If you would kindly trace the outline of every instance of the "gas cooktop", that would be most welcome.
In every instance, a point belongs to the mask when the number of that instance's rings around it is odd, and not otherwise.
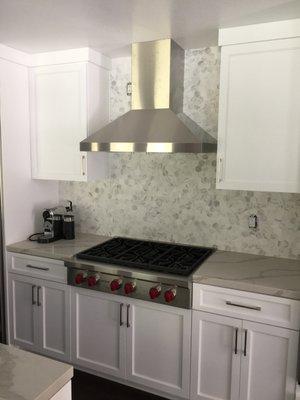
[[[150,271],[154,271],[183,276],[188,276],[206,259],[216,250],[211,248],[156,242],[139,240],[119,237],[116,237],[79,253],[76,255],[78,259],[83,259],[102,263],[106,263],[120,265],[128,267]]]

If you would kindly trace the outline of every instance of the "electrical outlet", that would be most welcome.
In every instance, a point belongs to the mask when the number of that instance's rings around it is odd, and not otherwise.
[[[249,229],[257,229],[258,225],[258,220],[257,215],[253,214],[249,216],[248,221],[248,225]]]

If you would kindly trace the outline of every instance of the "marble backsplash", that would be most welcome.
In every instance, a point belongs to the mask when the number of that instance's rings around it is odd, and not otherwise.
[[[207,155],[187,154],[109,154],[109,172],[106,179],[88,183],[60,182],[60,200],[72,199],[77,208],[77,230],[86,233],[94,233],[108,235],[118,235],[148,239],[186,243],[208,246],[216,246],[221,249],[273,256],[300,259],[300,195],[294,194],[215,190],[216,156],[212,154]],[[219,74],[219,48],[213,47],[186,51],[184,104],[184,112],[214,136],[217,135],[218,96]],[[125,92],[126,84],[130,79],[130,58],[114,59],[111,74],[110,116],[112,120],[130,109],[130,99]],[[248,229],[248,216],[253,213],[258,214],[259,226],[257,230]]]

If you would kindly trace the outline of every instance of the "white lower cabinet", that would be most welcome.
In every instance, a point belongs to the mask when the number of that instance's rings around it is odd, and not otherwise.
[[[22,347],[23,349],[30,350],[64,361],[69,361],[70,357],[70,288],[66,285],[11,273],[8,274],[10,319],[10,343]]]
[[[123,306],[116,296],[111,297],[102,293],[84,289],[76,289],[72,288],[72,334],[73,338],[72,347],[72,363],[89,368],[96,371],[120,377],[125,377],[125,351],[124,344],[126,332],[122,328],[120,324],[122,310]]]
[[[254,322],[247,321],[199,311],[193,311],[191,378],[191,399],[197,400],[295,400],[295,394],[298,344],[299,335],[297,331]]]
[[[127,346],[127,379],[142,385],[146,386],[181,397],[189,398],[190,362],[190,343],[191,321],[191,311],[147,302],[135,302],[126,305],[128,313]]]
[[[45,281],[41,281],[39,284],[40,296],[39,320],[40,352],[46,355],[57,358],[61,360],[70,361],[70,287],[63,284]]]
[[[101,373],[105,373],[131,381],[139,385],[184,398],[189,398],[190,356],[190,341],[191,311],[172,307],[119,297],[114,295],[95,292],[84,289],[72,288],[72,323],[74,339],[72,349],[72,360],[75,364],[92,369]]]
[[[172,398],[189,398],[193,400],[295,400],[298,345],[299,337],[298,302],[278,299],[271,296],[254,295],[202,285],[193,285],[193,306],[199,309],[193,311],[81,288],[71,287],[65,284],[9,271],[8,276],[9,321],[10,343],[25,349],[68,362],[135,386]],[[32,273],[49,273],[49,269],[26,259],[25,263]],[[270,321],[278,322],[280,327],[270,325]],[[64,275],[58,276],[51,274],[57,279],[64,279]]]
[[[241,377],[240,396],[241,400],[295,400],[296,377],[298,346],[299,337],[298,332],[291,330],[253,322],[243,321],[244,338],[243,351],[241,357]]]
[[[239,396],[240,353],[237,349],[241,342],[241,335],[242,321],[237,319],[193,310],[192,340],[191,377],[191,398],[205,400],[237,400]]]
[[[38,328],[38,315],[36,306],[34,304],[34,297],[37,286],[31,278],[15,274],[8,274],[9,306],[10,328],[10,343],[21,347],[27,350],[37,351],[39,345]]]

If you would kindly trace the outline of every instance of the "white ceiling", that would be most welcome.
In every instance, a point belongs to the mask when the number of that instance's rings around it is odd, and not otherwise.
[[[28,52],[39,52],[66,49],[89,46],[111,56],[123,55],[127,50],[130,43],[137,41],[144,41],[172,37],[185,48],[197,48],[203,46],[217,44],[217,28],[296,18],[300,18],[300,0],[291,1],[285,0],[0,0],[0,43]]]

